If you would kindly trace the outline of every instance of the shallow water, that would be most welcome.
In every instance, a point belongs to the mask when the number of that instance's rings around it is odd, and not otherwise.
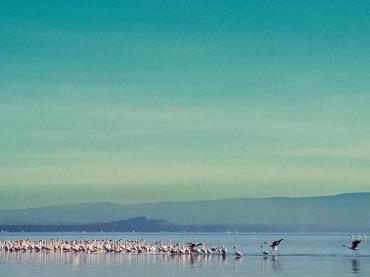
[[[183,233],[179,234],[169,233],[153,233],[149,234],[137,233],[86,233],[82,234],[72,233],[0,233],[0,240],[15,239],[49,239],[54,238],[69,239],[101,239],[105,238],[118,239],[144,239],[151,242],[159,240],[178,242],[198,241],[210,245],[226,245],[231,251],[233,246],[237,245],[246,255],[238,260],[233,254],[225,258],[217,256],[174,256],[159,254],[97,254],[52,252],[26,253],[0,251],[0,276],[80,276],[84,275],[95,276],[213,276],[320,276],[370,276],[370,242],[363,240],[360,245],[361,257],[355,257],[351,251],[342,247],[342,244],[351,244],[351,238],[349,234],[229,234]],[[284,238],[277,255],[273,255],[266,257],[260,254],[260,243],[265,241],[270,242],[280,238]]]

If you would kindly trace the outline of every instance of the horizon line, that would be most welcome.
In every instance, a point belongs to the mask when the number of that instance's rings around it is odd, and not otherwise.
[[[295,199],[318,198],[322,198],[342,196],[347,195],[370,194],[370,191],[364,191],[360,192],[349,192],[332,194],[312,196],[281,196],[259,197],[250,197],[228,198],[213,199],[203,200],[197,200],[169,201],[147,202],[131,203],[105,202],[81,202],[52,205],[35,206],[26,208],[10,209],[0,209],[0,211],[17,211],[35,209],[67,206],[84,205],[99,204],[122,205],[128,205],[132,206],[139,205],[145,205],[171,203],[189,203],[202,202],[225,201],[235,200],[256,199],[262,200],[267,199],[283,199],[281,198],[290,199]]]

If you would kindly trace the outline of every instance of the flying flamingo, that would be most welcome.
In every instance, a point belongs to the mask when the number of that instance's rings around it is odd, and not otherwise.
[[[272,242],[273,243],[269,246],[273,249],[272,250],[271,252],[275,250],[277,251],[278,249],[278,245],[284,240],[282,239],[279,240]]]
[[[353,242],[352,240],[352,245],[351,247],[344,245],[342,246],[349,249],[353,251],[356,255],[357,256],[361,255],[359,253],[358,245],[360,244],[361,240],[354,240]]]
[[[189,249],[191,253],[195,253],[197,254],[201,253],[201,250],[196,247],[203,245],[203,243],[199,243],[189,242],[188,245]]]
[[[263,242],[265,243],[260,245],[262,252],[263,255],[267,255],[271,253],[275,250],[277,251],[278,250],[278,246],[283,240],[284,239],[279,239],[281,240],[273,241],[269,247],[273,248],[272,249],[269,253],[268,251],[264,249],[264,244],[268,244],[265,242]]]

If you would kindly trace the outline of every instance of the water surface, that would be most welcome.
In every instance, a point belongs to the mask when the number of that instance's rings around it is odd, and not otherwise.
[[[225,258],[218,256],[173,256],[161,254],[124,254],[105,253],[97,254],[52,252],[37,252],[29,253],[0,251],[0,262],[1,276],[93,276],[216,276],[328,276],[370,276],[370,244],[364,239],[360,245],[361,257],[355,257],[351,251],[342,247],[342,244],[351,244],[351,238],[349,234],[245,234],[183,233],[179,234],[171,233],[64,233],[0,233],[0,240],[15,239],[54,239],[58,238],[71,240],[79,238],[84,239],[102,239],[106,238],[117,239],[143,239],[153,242],[159,240],[177,242],[199,241],[209,245],[225,245],[230,251],[235,244],[247,255],[239,259],[232,255]],[[270,242],[280,238],[284,238],[278,254],[266,257],[261,255],[259,244],[265,241]]]

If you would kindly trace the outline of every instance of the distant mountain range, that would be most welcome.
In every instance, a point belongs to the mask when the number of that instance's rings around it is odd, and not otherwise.
[[[102,228],[99,224],[107,223],[114,227],[107,227],[110,231],[121,230],[131,230],[138,226],[137,220],[131,221],[127,219],[147,217],[139,224],[145,224],[145,231],[156,231],[164,229],[175,231],[183,230],[196,231],[219,231],[228,230],[251,231],[353,231],[357,232],[370,230],[370,193],[353,193],[330,196],[295,198],[280,197],[268,198],[251,198],[186,202],[168,202],[137,204],[87,203],[72,205],[53,206],[16,210],[0,210],[0,225],[56,225],[60,226],[71,225],[83,225],[82,229],[89,225],[95,225],[97,229]]]

